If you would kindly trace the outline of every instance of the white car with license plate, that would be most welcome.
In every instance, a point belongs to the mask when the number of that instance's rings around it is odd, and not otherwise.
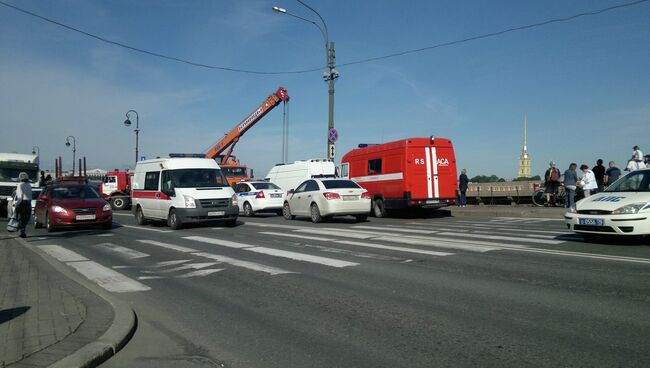
[[[368,192],[353,181],[344,179],[311,179],[302,183],[293,191],[288,194],[283,206],[283,216],[288,220],[293,219],[297,216],[309,216],[314,223],[321,222],[324,217],[352,215],[356,217],[357,221],[365,221],[371,209],[371,199]]]
[[[621,178],[611,185],[603,192],[584,198],[576,203],[576,207],[565,214],[566,223],[569,229],[588,238],[598,235],[610,235],[627,236],[650,235],[650,168],[631,172]]]
[[[236,185],[235,190],[238,199],[239,211],[246,216],[253,216],[259,212],[274,212],[281,216],[282,208],[287,194],[279,187],[273,183],[265,181],[252,181],[250,182],[241,182]]]

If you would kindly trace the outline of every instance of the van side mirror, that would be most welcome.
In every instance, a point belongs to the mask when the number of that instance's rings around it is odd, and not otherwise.
[[[290,189],[287,193],[289,194],[293,194],[295,192],[294,189]]]

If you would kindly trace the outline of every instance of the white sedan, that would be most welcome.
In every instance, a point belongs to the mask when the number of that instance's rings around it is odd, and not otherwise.
[[[627,174],[608,187],[605,191],[578,201],[575,208],[565,214],[565,218],[568,228],[588,239],[598,235],[614,235],[625,236],[650,235],[650,169],[642,169]]]
[[[351,180],[337,179],[311,179],[302,183],[292,192],[290,191],[284,204],[283,211],[283,215],[287,220],[294,219],[297,215],[302,216],[309,216],[314,223],[322,222],[323,217],[335,216],[354,215],[358,221],[365,221],[371,209],[371,198],[368,192]]]
[[[279,187],[272,183],[264,181],[257,181],[255,182],[241,182],[236,185],[235,190],[238,199],[238,203],[240,210],[245,216],[253,216],[258,212],[274,212],[281,216],[283,204],[287,194]]]
[[[7,200],[7,218],[11,218],[13,215],[15,208],[14,209],[14,204],[16,197],[16,192],[14,191],[11,196]],[[32,188],[32,199],[31,203],[32,213],[33,216],[34,212],[36,201],[40,195],[43,189],[39,188]]]

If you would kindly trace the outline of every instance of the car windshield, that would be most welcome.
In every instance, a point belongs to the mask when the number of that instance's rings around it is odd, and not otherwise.
[[[253,183],[253,185],[257,190],[276,189],[282,189],[276,185],[272,183]]]
[[[640,171],[634,171],[630,173],[619,179],[611,185],[604,191],[609,192],[650,192],[650,170],[642,170]]]
[[[350,180],[323,180],[322,182],[326,189],[343,189],[352,188],[356,189],[360,188],[356,183]]]
[[[217,169],[179,169],[177,170],[172,170],[171,175],[174,187],[179,188],[193,188],[216,187],[227,187],[228,183],[221,170]]]
[[[246,169],[242,167],[225,167],[222,169],[226,171],[226,176],[231,177],[246,177]]]
[[[100,198],[99,194],[95,190],[89,186],[84,185],[82,186],[69,186],[53,187],[51,191],[51,197],[55,199],[89,199]]]
[[[14,168],[0,168],[0,181],[11,182],[18,182],[18,177],[21,172],[24,172],[28,174],[30,182],[36,182],[38,177],[38,169]]]

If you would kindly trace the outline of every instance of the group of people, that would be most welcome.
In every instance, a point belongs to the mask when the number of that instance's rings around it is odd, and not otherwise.
[[[561,185],[564,185],[566,193],[566,207],[571,208],[575,207],[575,203],[576,191],[580,188],[586,197],[604,190],[608,186],[615,182],[622,174],[621,170],[617,167],[614,161],[609,162],[608,168],[603,167],[603,159],[598,159],[595,166],[591,170],[587,164],[580,165],[579,171],[576,163],[571,163],[566,171],[562,175],[554,162],[550,162],[544,176],[546,200],[546,206],[556,206],[556,201],[558,192]],[[624,171],[632,171],[650,167],[650,155],[643,156],[639,146],[633,146],[633,154]]]

